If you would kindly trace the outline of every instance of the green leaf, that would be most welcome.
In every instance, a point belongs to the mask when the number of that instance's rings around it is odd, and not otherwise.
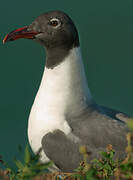
[[[24,160],[27,165],[30,161],[31,159],[31,154],[29,150],[29,146],[27,144],[25,149]]]
[[[128,124],[128,128],[132,131],[133,131],[133,118],[132,118],[126,123]]]
[[[84,180],[84,177],[82,175],[78,174],[73,174],[72,177],[75,178],[79,178],[80,180]]]
[[[100,152],[100,153],[103,157],[108,158],[108,156],[107,152]]]
[[[35,169],[43,170],[48,168],[53,165],[53,162],[51,161],[44,164],[40,163],[39,163],[34,166]]]
[[[14,161],[16,165],[19,169],[23,169],[24,166],[21,161],[17,160],[14,160]]]

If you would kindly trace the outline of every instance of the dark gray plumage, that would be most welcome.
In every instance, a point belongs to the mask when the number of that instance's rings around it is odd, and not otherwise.
[[[88,106],[88,107],[82,114],[77,117],[69,117],[68,121],[73,131],[72,132],[73,135],[79,138],[79,141],[75,142],[73,138],[71,138],[71,134],[67,136],[62,132],[58,130],[52,133],[48,133],[47,135],[43,137],[42,142],[42,146],[47,156],[54,161],[57,166],[58,167],[62,170],[66,172],[69,172],[77,168],[79,164],[83,157],[82,156],[79,152],[79,148],[81,145],[85,145],[87,147],[87,151],[91,153],[90,160],[94,158],[99,157],[99,152],[101,151],[105,151],[106,148],[108,144],[112,144],[116,152],[115,157],[122,159],[125,157],[125,149],[127,145],[126,136],[126,135],[128,131],[127,126],[124,119],[128,120],[128,116],[127,115],[117,111],[101,106],[99,106],[95,104],[91,105],[93,106]],[[121,119],[116,118],[120,115]]]

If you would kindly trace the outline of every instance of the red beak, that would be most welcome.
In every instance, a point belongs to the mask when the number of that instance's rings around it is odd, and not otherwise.
[[[4,39],[3,40],[3,44],[9,41],[17,40],[18,39],[23,38],[30,39],[34,39],[34,38],[36,34],[37,36],[38,32],[30,31],[28,31],[28,26],[27,26],[20,28],[13,31],[6,35]]]

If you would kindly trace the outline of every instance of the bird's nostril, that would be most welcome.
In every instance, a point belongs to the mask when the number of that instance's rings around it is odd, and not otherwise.
[[[27,31],[32,31],[33,29],[31,25],[27,28]]]

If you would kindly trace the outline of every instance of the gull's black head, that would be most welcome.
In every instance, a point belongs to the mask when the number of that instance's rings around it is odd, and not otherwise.
[[[3,41],[3,43],[10,41],[11,41],[22,38],[31,39],[36,41],[40,43],[44,46],[46,47],[47,57],[46,65],[48,68],[52,68],[57,65],[68,55],[69,51],[70,50],[74,47],[78,47],[79,45],[79,39],[77,30],[73,22],[69,16],[63,12],[61,11],[51,11],[41,15],[34,20],[31,25],[20,28],[13,31],[6,35]]]
[[[31,31],[39,32],[40,33],[35,36],[35,40],[39,42],[44,45],[45,45],[46,48],[51,48],[63,46],[69,47],[69,48],[73,46],[79,46],[79,42],[78,35],[76,28],[73,22],[68,15],[67,16],[64,12],[58,11],[53,11],[51,12],[45,13],[36,18],[32,24],[30,25],[28,30]]]
[[[33,21],[31,25],[23,27],[13,31],[6,36],[3,41],[4,43],[8,41],[11,41],[22,38],[32,39],[37,41],[44,45],[47,48],[52,48],[60,46],[64,46],[68,48],[69,46],[69,48],[74,46],[75,47],[79,46],[79,42],[78,33],[74,24],[70,17],[68,15],[61,11],[50,11],[39,16]]]

